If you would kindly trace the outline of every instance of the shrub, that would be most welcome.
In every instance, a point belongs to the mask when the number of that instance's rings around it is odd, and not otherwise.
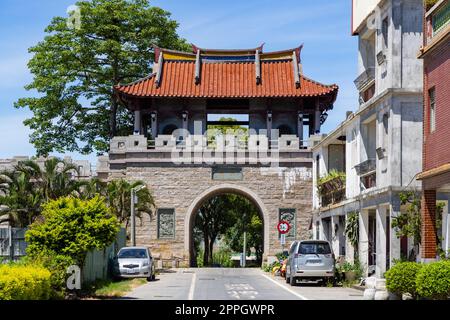
[[[404,293],[409,293],[413,296],[417,296],[416,283],[416,277],[418,273],[422,268],[422,264],[414,262],[400,262],[392,266],[385,274],[387,290],[398,295],[402,295]]]
[[[27,253],[33,256],[39,256],[41,252],[53,252],[57,255],[61,255],[71,257],[81,266],[83,265],[87,252],[94,249],[100,250],[105,248],[114,241],[119,230],[119,223],[116,217],[111,214],[105,203],[103,198],[97,196],[89,200],[82,200],[70,197],[65,197],[47,202],[43,207],[43,222],[39,221],[32,224],[25,235],[26,240],[28,244]]]
[[[230,250],[226,248],[220,248],[217,252],[213,252],[213,262],[214,264],[218,264],[222,267],[229,268],[229,267],[233,267],[233,262],[231,259],[232,254],[231,250]]]
[[[431,299],[448,299],[450,296],[450,261],[446,260],[447,261],[440,261],[432,263],[426,264],[423,266],[417,275],[416,283],[417,291],[420,297]]]
[[[36,266],[16,265],[4,265],[0,267],[0,300],[45,300],[50,298],[51,294],[51,283],[50,279],[51,275],[50,271],[44,268]]]
[[[36,265],[41,266],[45,268],[50,271],[51,275],[50,281],[52,290],[51,299],[63,299],[66,291],[67,268],[72,265],[76,264],[74,260],[70,256],[59,255],[54,252],[48,250],[44,250],[44,251],[27,256],[22,262],[26,265]]]

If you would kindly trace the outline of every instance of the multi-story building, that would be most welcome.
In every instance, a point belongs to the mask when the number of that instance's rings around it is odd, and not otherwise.
[[[358,258],[368,274],[374,272],[381,277],[395,259],[408,256],[413,246],[412,239],[398,238],[396,231],[392,226],[392,219],[405,210],[401,204],[399,194],[408,190],[420,192],[420,183],[415,179],[422,167],[421,147],[422,139],[422,63],[416,56],[422,42],[422,26],[423,16],[421,0],[401,0],[367,1],[353,0],[352,34],[358,37],[358,76],[354,82],[360,94],[359,107],[356,112],[347,114],[347,119],[337,128],[328,135],[315,138],[316,142],[313,148],[314,221],[313,230],[315,238],[331,240],[336,255],[344,256],[348,260],[354,260],[354,249],[344,235],[345,224],[352,212],[358,214],[359,240],[357,248]]]
[[[420,51],[420,56],[424,63],[424,89],[423,96],[424,100],[423,109],[424,118],[423,127],[423,171],[418,178],[422,180],[423,191],[422,202],[422,234],[423,260],[436,259],[436,247],[440,248],[446,252],[450,249],[450,238],[449,234],[450,224],[450,219],[444,214],[441,220],[442,225],[436,225],[436,200],[439,200],[439,194],[450,191],[450,66],[450,0],[439,0],[425,8],[423,46]]]

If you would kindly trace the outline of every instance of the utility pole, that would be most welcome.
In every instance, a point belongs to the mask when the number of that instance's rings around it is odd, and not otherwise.
[[[245,269],[246,263],[246,244],[247,246],[246,239],[246,232],[244,229],[244,237],[243,252],[243,263],[242,265]]]
[[[135,229],[135,192],[134,188],[132,188],[131,193],[131,240],[132,246],[136,246]]]

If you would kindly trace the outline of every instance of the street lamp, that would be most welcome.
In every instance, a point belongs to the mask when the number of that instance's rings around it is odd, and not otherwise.
[[[131,189],[131,238],[132,246],[136,246],[136,239],[135,220],[135,204],[137,204],[138,200],[136,193],[145,188],[147,187],[145,185],[141,185],[139,186]]]

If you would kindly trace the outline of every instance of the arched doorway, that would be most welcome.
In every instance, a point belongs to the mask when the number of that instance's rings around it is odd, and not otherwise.
[[[226,194],[234,194],[242,196],[249,200],[258,209],[263,222],[264,229],[263,236],[263,241],[264,255],[267,254],[269,246],[268,240],[269,222],[269,214],[264,204],[255,192],[245,187],[231,184],[222,184],[209,188],[196,197],[187,210],[185,218],[185,250],[189,256],[189,262],[192,267],[193,263],[194,252],[193,239],[193,227],[196,214],[204,202],[213,197]]]

